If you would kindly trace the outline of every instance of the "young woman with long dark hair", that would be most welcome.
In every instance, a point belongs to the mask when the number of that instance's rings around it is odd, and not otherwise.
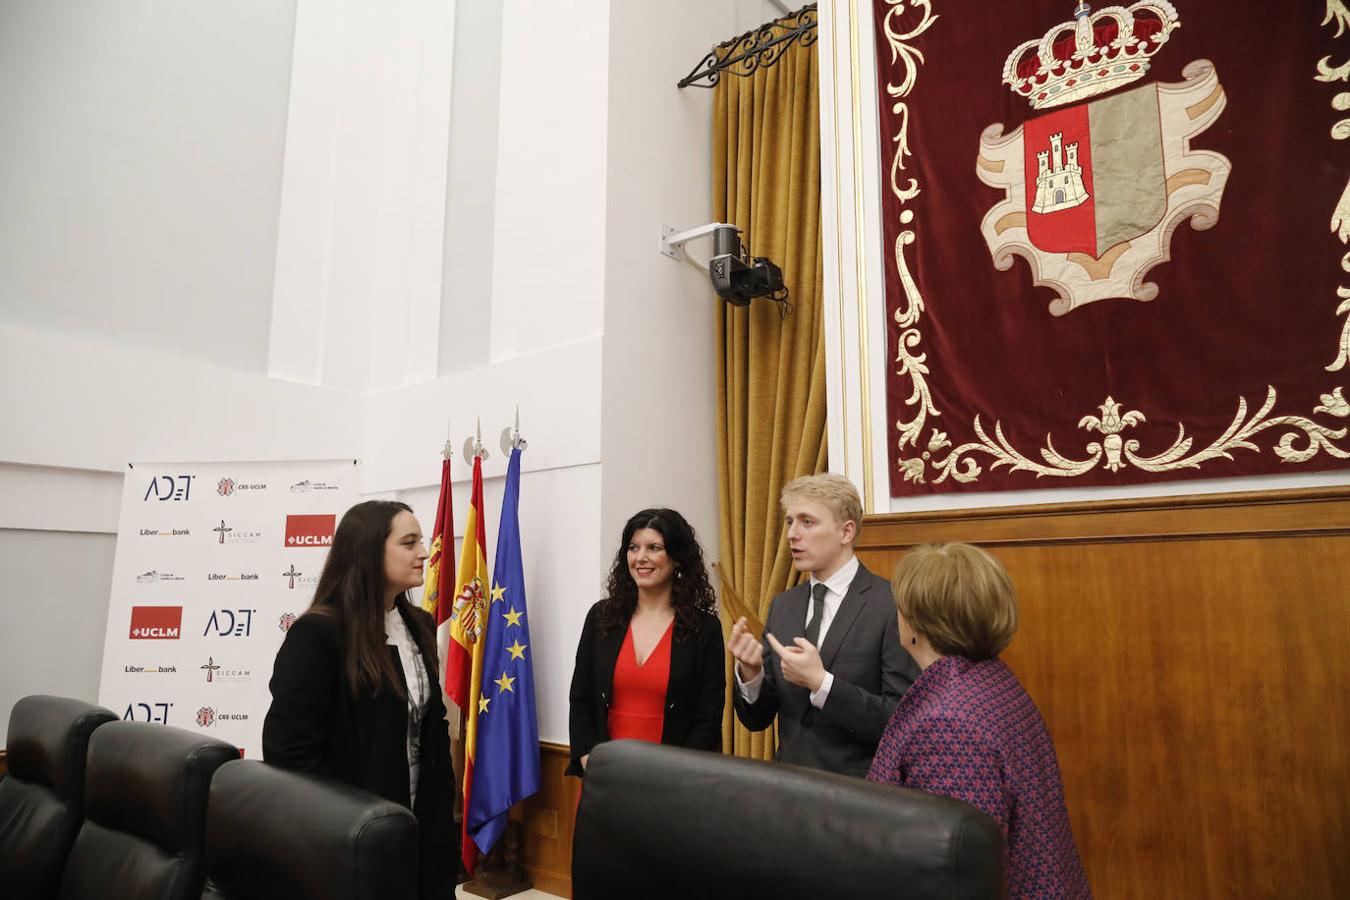
[[[629,738],[715,751],[720,748],[725,686],[724,645],[713,592],[694,531],[682,515],[672,509],[646,509],[628,520],[606,586],[606,597],[592,606],[583,625],[570,692],[570,727],[571,761],[566,773],[582,776],[594,745],[610,739]]]
[[[419,822],[419,881],[422,900],[451,898],[458,870],[459,842],[452,815],[455,792],[450,763],[448,733],[439,685],[434,625],[429,615],[409,602],[406,591],[422,584],[426,553],[420,527],[408,505],[375,499],[352,507],[339,523],[310,608],[291,627],[277,655],[270,685],[273,701],[263,724],[263,760],[280,767],[322,775],[366,790],[412,809]]]

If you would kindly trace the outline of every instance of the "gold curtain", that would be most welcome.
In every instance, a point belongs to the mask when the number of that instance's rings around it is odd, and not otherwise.
[[[787,480],[826,469],[826,399],[822,291],[819,98],[816,47],[794,44],[770,67],[743,78],[725,72],[715,88],[713,135],[713,208],[716,219],[742,227],[748,251],[781,265],[793,312],[783,319],[778,305],[762,298],[743,308],[720,305],[718,326],[718,447],[722,572],[745,604],[763,620],[772,597],[798,580],[785,545],[778,493]],[[723,751],[739,757],[771,759],[777,744],[774,731],[751,733],[736,721],[730,698],[734,682],[728,658],[728,696],[723,728]],[[724,630],[731,629],[724,603]]]

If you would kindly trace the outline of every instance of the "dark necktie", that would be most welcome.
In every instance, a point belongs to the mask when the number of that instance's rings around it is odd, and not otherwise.
[[[819,636],[824,610],[824,600],[828,587],[822,582],[817,582],[812,588],[812,604],[811,613],[804,634],[805,639],[813,645],[818,647]]]

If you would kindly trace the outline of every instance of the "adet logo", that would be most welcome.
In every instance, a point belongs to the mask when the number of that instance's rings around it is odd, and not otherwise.
[[[153,497],[159,501],[190,501],[190,492],[194,476],[186,474],[175,475],[162,475],[154,476],[148,486],[142,501],[148,501]]]
[[[203,636],[212,635],[223,637],[248,637],[251,633],[251,621],[256,609],[235,609],[222,608],[213,611],[203,632]]]
[[[286,530],[284,543],[285,547],[328,547],[332,545],[336,516],[332,514],[326,515],[288,515],[286,521]]]
[[[175,704],[171,702],[133,702],[128,704],[123,717],[124,721],[150,722],[167,725],[169,721],[169,712]]]
[[[180,639],[182,611],[182,606],[132,606],[129,639],[163,639],[176,640]]]

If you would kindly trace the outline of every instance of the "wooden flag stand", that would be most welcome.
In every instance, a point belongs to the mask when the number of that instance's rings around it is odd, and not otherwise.
[[[466,893],[495,900],[513,895],[532,888],[532,883],[520,862],[521,833],[522,824],[512,819],[490,853],[480,858],[474,878],[462,886]]]

